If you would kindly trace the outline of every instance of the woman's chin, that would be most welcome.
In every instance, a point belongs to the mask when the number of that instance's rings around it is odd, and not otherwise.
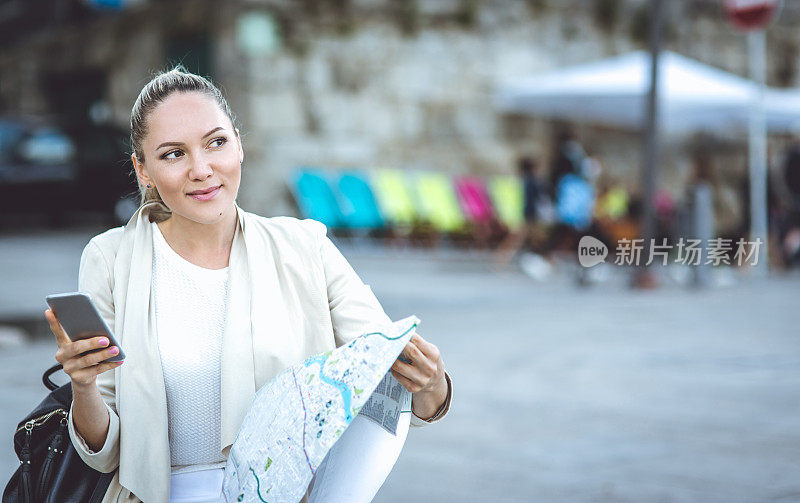
[[[193,201],[189,201],[188,204],[183,204],[179,207],[173,207],[173,215],[177,214],[184,218],[198,223],[207,224],[215,224],[223,220],[229,211],[235,211],[233,204],[233,200],[224,200],[213,200],[215,201],[208,201],[198,204]]]

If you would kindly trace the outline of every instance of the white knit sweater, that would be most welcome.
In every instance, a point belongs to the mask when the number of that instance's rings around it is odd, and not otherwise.
[[[156,223],[151,223],[153,230],[153,284],[155,299],[156,328],[166,390],[172,474],[225,466],[225,459],[220,453],[221,415],[221,356],[228,291],[228,268],[214,270],[201,267],[191,263],[176,253],[166,241]]]

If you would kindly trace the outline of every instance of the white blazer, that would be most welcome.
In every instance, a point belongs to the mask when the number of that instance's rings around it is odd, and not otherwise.
[[[281,371],[307,357],[349,342],[375,324],[390,321],[368,285],[364,284],[326,235],[326,227],[318,221],[281,217],[266,218],[244,211],[234,203],[239,218],[228,264],[231,284],[221,362],[221,454],[226,458],[256,391]],[[154,300],[151,284],[153,238],[148,216],[153,204],[141,206],[124,227],[113,228],[92,238],[82,253],[79,274],[79,291],[88,292],[126,354],[125,364],[99,375],[96,383],[110,414],[109,430],[104,446],[94,453],[75,430],[71,408],[68,424],[71,440],[82,459],[91,467],[105,473],[120,467],[102,502],[168,502],[171,471],[165,384],[156,337]],[[428,423],[412,415],[412,425],[421,426]],[[450,393],[443,411],[449,409]]]

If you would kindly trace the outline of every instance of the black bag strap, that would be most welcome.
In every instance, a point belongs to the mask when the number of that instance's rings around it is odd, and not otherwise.
[[[52,382],[50,376],[56,372],[63,369],[63,365],[59,363],[51,367],[45,371],[42,377],[42,381],[45,387],[51,391],[57,390],[60,386]]]

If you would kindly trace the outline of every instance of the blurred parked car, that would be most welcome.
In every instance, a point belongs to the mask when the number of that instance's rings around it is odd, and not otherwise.
[[[131,169],[124,132],[113,127],[92,125],[61,127],[41,121],[0,118],[0,212],[7,223],[17,215],[44,215],[50,224],[59,225],[67,223],[79,213],[99,213],[115,224],[126,222],[138,204],[136,183],[130,173]]]

